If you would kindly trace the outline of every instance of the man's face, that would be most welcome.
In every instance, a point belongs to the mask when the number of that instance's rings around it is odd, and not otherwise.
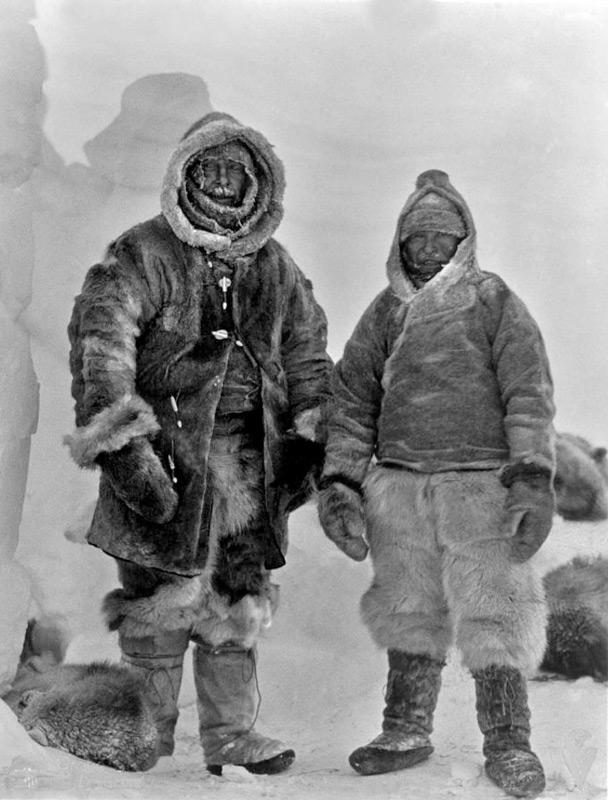
[[[195,179],[202,191],[217,203],[228,206],[236,206],[240,204],[245,193],[247,177],[243,164],[222,156],[205,158],[200,162],[196,171]]]
[[[460,241],[458,236],[438,231],[419,231],[409,236],[401,245],[401,254],[407,266],[408,272],[421,283],[426,282],[436,275],[453,257]]]

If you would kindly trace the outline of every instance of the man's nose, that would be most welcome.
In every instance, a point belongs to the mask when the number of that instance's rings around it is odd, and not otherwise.
[[[435,252],[436,246],[435,237],[431,235],[425,237],[422,249],[425,252]]]
[[[228,181],[228,177],[227,168],[225,162],[219,161],[216,165],[216,182],[223,186],[227,185]]]

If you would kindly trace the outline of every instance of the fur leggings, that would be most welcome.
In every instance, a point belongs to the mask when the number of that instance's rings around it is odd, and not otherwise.
[[[363,619],[376,643],[382,647],[427,654],[441,661],[454,640],[462,655],[465,666],[472,670],[482,669],[493,664],[509,666],[528,672],[538,667],[545,648],[546,609],[541,579],[531,562],[516,564],[509,561],[506,537],[501,521],[506,490],[501,484],[495,471],[464,471],[429,474],[377,466],[372,469],[365,486],[367,526],[374,577],[361,602]]]
[[[250,436],[237,430],[212,440],[209,462],[209,476],[213,497],[208,564],[200,576],[186,578],[117,559],[119,578],[123,588],[110,593],[103,604],[110,628],[120,628],[124,635],[147,636],[175,630],[188,630],[191,634],[215,647],[228,642],[248,647],[254,646],[262,629],[269,625],[278,602],[278,587],[270,582],[270,573],[264,565],[268,544],[269,528],[265,508],[263,487],[264,477],[262,453],[251,445]]]

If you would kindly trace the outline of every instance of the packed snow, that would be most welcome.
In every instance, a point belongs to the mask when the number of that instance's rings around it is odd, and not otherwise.
[[[124,773],[82,761],[66,753],[42,748],[29,739],[7,707],[0,705],[0,798],[159,798],[276,798],[337,800],[351,798],[387,800],[490,800],[504,796],[483,774],[482,740],[475,718],[473,678],[460,665],[457,651],[450,653],[435,718],[433,741],[436,749],[430,760],[405,772],[361,778],[348,766],[347,754],[379,733],[387,668],[385,654],[375,648],[358,618],[358,601],[371,576],[369,563],[352,563],[324,538],[317,520],[315,504],[308,504],[293,515],[288,565],[275,575],[281,587],[281,604],[274,623],[259,646],[258,678],[261,700],[257,729],[279,738],[296,750],[297,760],[287,773],[277,776],[255,776],[238,767],[226,767],[221,778],[207,774],[197,733],[197,711],[189,656],[181,694],[176,749],[173,757],[164,757],[147,773]],[[548,781],[543,800],[599,800],[606,797],[606,687],[588,677],[574,681],[532,680],[528,685],[532,719],[532,745],[545,766]],[[558,518],[549,540],[535,558],[539,570],[546,571],[577,554],[608,554],[608,523],[566,523]],[[88,627],[73,638],[65,660],[74,663],[120,658],[115,634],[106,633],[98,616],[92,614]],[[115,585],[112,569],[102,569],[107,559],[86,544],[69,543],[79,551],[78,566],[89,579],[89,594],[96,599]]]

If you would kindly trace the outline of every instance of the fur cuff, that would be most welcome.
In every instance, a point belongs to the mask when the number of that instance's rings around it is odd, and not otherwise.
[[[152,407],[140,397],[136,395],[125,395],[111,405],[94,415],[87,425],[78,428],[71,434],[65,436],[63,442],[69,449],[73,460],[81,467],[93,468],[97,457],[100,453],[118,451],[136,437],[156,433],[160,427]]]
[[[503,466],[499,472],[499,477],[503,486],[509,488],[515,480],[532,481],[539,478],[546,479],[548,484],[551,479],[551,470],[545,466],[529,462],[521,461]]]
[[[195,623],[193,632],[196,641],[205,643],[214,648],[230,643],[249,649],[254,648],[264,630],[270,627],[278,602],[279,587],[275,584],[268,583],[261,595],[245,595],[237,603],[231,604],[212,590],[206,592]]]
[[[116,589],[107,594],[103,601],[102,610],[108,629],[112,631],[119,629],[122,635],[129,637],[141,637],[157,634],[162,631],[191,629],[197,617],[201,602],[202,587],[201,576],[191,578],[178,578],[160,586],[151,596],[130,598],[123,589]]]

